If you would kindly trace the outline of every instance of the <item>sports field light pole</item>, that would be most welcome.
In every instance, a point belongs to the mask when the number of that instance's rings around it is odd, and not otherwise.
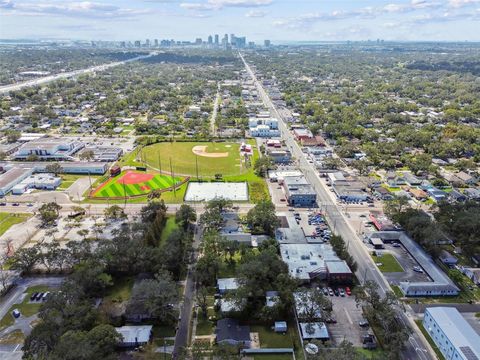
[[[172,182],[174,194],[174,197],[176,197],[176,193],[175,182],[173,169],[172,164],[171,157],[169,158],[171,174],[172,178]]]
[[[195,155],[196,165],[196,173],[197,181],[199,181],[198,168],[198,155]]]
[[[127,201],[126,193],[125,178],[123,181],[124,198],[124,210],[126,209],[126,205]]]

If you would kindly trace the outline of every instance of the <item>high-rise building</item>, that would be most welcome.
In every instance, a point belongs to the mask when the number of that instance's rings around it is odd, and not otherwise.
[[[236,46],[236,39],[235,34],[232,33],[230,36],[230,43],[232,46]]]
[[[208,37],[208,44],[211,44],[209,45],[213,44],[213,38],[210,34]]]
[[[141,48],[141,41],[140,40],[136,40],[134,43],[134,46],[139,48],[140,46]]]
[[[145,44],[146,47],[150,47],[150,39],[146,39]]]
[[[246,46],[246,37],[236,37],[235,40],[235,46],[238,48],[245,48]]]
[[[159,45],[159,40],[158,39],[154,39],[154,47],[158,47]]]
[[[225,34],[223,39],[222,40],[222,45],[224,46],[228,45],[229,41],[228,40],[228,34]]]
[[[196,38],[195,43],[197,45],[201,45],[202,43],[202,39],[200,38]]]
[[[215,45],[217,45],[218,47],[219,43],[219,35],[217,34],[215,34],[215,40],[214,41]]]
[[[121,41],[120,43],[120,47],[125,48],[126,46],[126,42],[125,41]]]
[[[264,40],[264,46],[266,47],[270,47],[271,45],[271,41],[269,40]]]

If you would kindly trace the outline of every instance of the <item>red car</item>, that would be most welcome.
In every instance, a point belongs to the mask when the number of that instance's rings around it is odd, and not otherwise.
[[[349,296],[351,296],[351,289],[348,287],[345,288],[345,293]]]

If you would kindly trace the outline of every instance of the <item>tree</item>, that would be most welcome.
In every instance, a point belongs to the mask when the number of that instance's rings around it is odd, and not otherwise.
[[[79,158],[82,160],[90,161],[94,159],[95,155],[94,151],[92,150],[86,150],[81,153],[80,152]]]
[[[6,159],[7,155],[4,151],[0,151],[0,161],[2,161]]]
[[[146,206],[142,207],[140,214],[142,222],[143,223],[151,223],[156,219],[159,214],[162,214],[163,217],[166,217],[167,208],[163,200],[159,200],[161,201],[153,201],[149,202]]]
[[[51,203],[46,203],[41,206],[38,211],[39,212],[39,216],[41,220],[44,225],[49,225],[59,218],[59,211],[61,210],[61,206],[54,202],[49,202]]]
[[[306,322],[311,323],[321,320],[325,321],[328,317],[329,319],[332,309],[332,304],[330,300],[325,296],[321,290],[316,288],[310,289],[303,288],[295,293],[295,301],[299,304],[301,304],[297,307],[301,309],[297,315],[301,320]]]
[[[362,354],[354,347],[352,343],[348,342],[347,340],[343,340],[338,346],[339,347],[331,348],[327,347],[324,343],[317,341],[311,341],[319,348],[319,352],[316,354],[312,354],[306,353],[307,357],[306,360],[367,360],[367,358]],[[374,357],[370,359],[376,359]]]
[[[45,168],[47,172],[52,173],[56,176],[60,173],[64,172],[63,171],[63,167],[58,163],[53,163],[46,165],[46,167]]]
[[[144,309],[145,313],[148,317],[159,321],[166,324],[174,324],[177,318],[177,314],[175,309],[172,305],[178,302],[178,293],[176,283],[172,281],[169,273],[164,271],[158,273],[155,277],[155,279],[149,279],[141,281],[133,290],[131,298],[127,306],[126,314],[138,312],[140,309]]]
[[[233,207],[233,203],[232,200],[226,199],[222,197],[218,197],[211,200],[206,204],[205,208],[207,211],[210,210],[216,210],[220,212],[222,212]]]
[[[250,210],[249,211],[246,218],[247,223],[251,230],[255,234],[265,234],[273,236],[276,228],[279,224],[279,221],[276,215],[275,208],[274,204],[269,200],[263,200],[256,204],[255,207]]]
[[[194,208],[189,205],[185,204],[182,204],[180,208],[176,213],[175,222],[181,226],[185,231],[190,227],[191,223],[195,222],[197,219],[197,215]]]
[[[10,143],[15,143],[21,137],[21,133],[19,131],[13,130],[8,130],[6,133],[7,142]]]
[[[256,175],[261,177],[265,177],[268,175],[268,171],[274,169],[275,167],[274,163],[272,158],[268,156],[263,156],[259,158],[255,161],[254,167],[254,171]]]
[[[104,209],[104,214],[107,219],[114,220],[115,220],[127,217],[126,216],[126,215],[121,207],[117,205],[113,205],[109,207]]]
[[[202,311],[203,318],[207,318],[208,314],[208,289],[204,286],[202,286],[197,290],[196,295],[196,301]]]
[[[35,154],[31,154],[27,156],[25,160],[29,162],[34,162],[39,160],[39,156]]]
[[[162,197],[162,191],[159,189],[154,189],[148,193],[147,197],[149,201],[151,201],[159,199]]]

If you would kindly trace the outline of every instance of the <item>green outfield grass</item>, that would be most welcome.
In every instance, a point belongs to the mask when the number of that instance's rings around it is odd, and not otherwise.
[[[251,166],[247,167],[241,160],[239,149],[240,144],[236,143],[217,143],[195,142],[166,142],[151,145],[143,148],[141,156],[150,167],[158,169],[161,161],[162,170],[166,171],[170,171],[170,159],[171,159],[174,172],[179,174],[197,176],[196,167],[198,161],[198,173],[199,177],[212,177],[216,174],[222,174],[223,176],[248,174],[251,170]],[[206,153],[228,153],[228,157],[207,157],[194,154],[192,150],[196,146],[207,146]]]
[[[128,196],[136,196],[146,194],[156,189],[166,189],[172,187],[174,183],[176,184],[182,181],[182,177],[173,177],[168,175],[152,174],[153,176],[150,180],[124,185],[121,181],[125,173],[110,179],[105,183],[99,187],[99,189],[94,192],[94,197],[122,197],[126,194]]]

